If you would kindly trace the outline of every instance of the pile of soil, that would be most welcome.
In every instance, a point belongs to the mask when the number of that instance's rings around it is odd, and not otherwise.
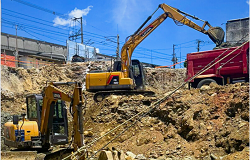
[[[249,155],[248,151],[249,147],[249,83],[238,83],[225,86],[219,86],[215,84],[199,89],[194,89],[188,90],[184,88],[170,98],[162,105],[146,116],[138,120],[135,126],[127,131],[119,138],[114,141],[110,146],[127,151],[131,151],[135,154],[142,154],[150,158],[174,158],[183,159],[188,157],[192,159],[202,159],[206,158],[210,159],[216,157],[226,159],[233,159],[237,158],[248,159]],[[85,115],[86,119],[85,128],[93,133],[94,136],[86,137],[86,143],[110,130],[112,128],[120,124],[134,115],[148,108],[157,98],[151,98],[140,96],[131,96],[127,97],[117,96],[107,98],[103,103],[93,105]],[[119,133],[123,129],[119,129],[119,131],[107,136],[93,147],[93,150],[97,150]],[[129,124],[135,122],[133,120]]]
[[[139,119],[132,119],[129,123],[103,138],[92,146],[88,151],[97,151],[128,126],[135,121],[135,125],[129,129],[107,146],[114,147],[119,150],[130,151],[136,154],[143,154],[145,157],[157,159],[165,158],[180,159],[214,159],[218,158],[229,159],[248,159],[249,155],[249,87],[249,83],[240,83],[223,86],[219,86],[213,83],[209,86],[205,86],[200,89],[190,89],[184,88],[175,93],[156,109]],[[96,138],[103,135],[118,125],[124,122],[134,115],[150,108],[152,104],[182,83],[184,82],[186,69],[160,69],[146,68],[147,84],[147,89],[156,92],[155,97],[149,97],[140,95],[120,96],[113,95],[98,103],[93,101],[93,93],[85,92],[87,98],[86,107],[84,110],[85,143],[88,144]],[[86,73],[91,70],[107,70],[110,64],[104,62],[84,63],[47,66],[37,69],[10,68],[3,65],[1,69],[1,126],[12,117],[9,115],[26,113],[25,95],[32,93],[40,93],[46,84],[46,81],[76,81],[84,83]],[[2,150],[8,150],[9,148],[1,144]],[[73,122],[69,117],[69,123]]]

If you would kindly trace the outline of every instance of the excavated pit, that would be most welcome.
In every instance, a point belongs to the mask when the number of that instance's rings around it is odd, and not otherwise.
[[[177,92],[156,109],[136,122],[136,124],[121,136],[108,145],[108,147],[113,147],[138,154],[143,154],[145,157],[157,159],[163,158],[182,159],[186,158],[193,159],[214,159],[214,157],[224,159],[248,159],[249,153],[249,83],[238,83],[224,86],[219,86],[215,84],[199,89],[194,89],[188,90],[187,86]],[[90,143],[93,139],[103,135],[108,131],[127,120],[134,115],[149,108],[151,104],[163,96],[174,89],[184,81],[186,69],[158,69],[146,68],[147,84],[147,90],[155,91],[156,97],[148,97],[140,95],[121,96],[111,95],[101,102],[97,103],[93,101],[93,93],[85,92],[87,99],[86,107],[84,110],[84,118],[85,140],[86,144]],[[110,64],[103,62],[80,63],[61,65],[55,65],[47,66],[37,69],[10,68],[5,66],[1,66],[1,125],[12,119],[11,115],[24,113],[26,112],[25,95],[32,93],[40,93],[46,84],[46,81],[76,81],[84,83],[87,71],[92,70],[107,70]],[[88,150],[90,151],[96,151],[118,134],[124,128],[135,121],[134,118],[129,124],[117,130],[99,141]],[[3,151],[11,149],[4,145],[2,140],[1,150]],[[69,125],[73,122],[69,117]],[[70,133],[73,130],[69,128]],[[63,88],[66,90],[71,88]]]

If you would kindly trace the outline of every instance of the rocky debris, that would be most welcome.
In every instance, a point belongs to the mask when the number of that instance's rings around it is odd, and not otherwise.
[[[126,155],[132,158],[133,159],[137,158],[135,157],[137,156],[133,153],[129,151],[128,152],[127,150]]]
[[[147,158],[142,154],[138,154],[135,158],[135,159],[142,160],[146,160]]]
[[[178,69],[160,68],[156,69],[152,68],[147,68],[146,71],[146,81],[149,89],[154,91],[157,93],[165,93],[174,89],[184,82],[185,77],[186,69]]]
[[[91,131],[84,131],[84,136],[88,137],[92,137],[93,136],[93,132]]]
[[[176,160],[189,159],[248,159],[249,155],[247,151],[249,147],[249,83],[240,83],[221,86],[211,83],[210,85],[199,89],[182,89],[177,92],[156,109],[138,120],[135,125],[110,144],[109,147],[113,146],[125,152],[129,151],[133,152],[134,156],[125,155],[126,159],[135,158],[142,153],[144,157],[151,159],[172,159]],[[121,96],[111,95],[101,102],[97,103],[93,102],[93,93],[85,92],[87,103],[84,113],[84,131],[86,145],[94,139],[105,134],[113,128],[129,119],[134,115],[149,108],[154,102],[182,83],[185,77],[185,69],[158,69],[146,68],[147,80],[147,89],[157,92],[155,97],[149,97],[138,95]],[[108,70],[110,65],[103,62],[89,63],[78,63],[63,65],[57,65],[47,66],[37,69],[26,69],[21,68],[15,69],[2,66],[1,71],[1,78],[2,82],[1,89],[1,126],[7,121],[12,119],[11,115],[16,114],[20,115],[26,112],[25,99],[26,94],[41,92],[47,81],[73,81],[84,82],[87,71],[97,69]],[[106,136],[89,149],[94,150],[98,150],[111,140],[114,136],[118,135],[121,131],[136,120],[132,119],[129,124],[125,125],[114,132]],[[73,123],[69,115],[69,127]],[[2,150],[7,148],[1,145]],[[71,133],[71,127],[68,132]]]

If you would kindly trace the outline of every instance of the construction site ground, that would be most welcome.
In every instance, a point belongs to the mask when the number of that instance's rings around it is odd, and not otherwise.
[[[129,123],[103,138],[88,149],[90,155],[101,148],[125,128],[137,120],[134,126],[129,129],[123,134],[108,145],[105,149],[113,147],[118,150],[123,150],[125,153],[129,151],[136,155],[138,159],[148,158],[153,159],[203,159],[207,160],[220,159],[226,160],[241,159],[249,159],[249,83],[239,83],[222,86],[212,83],[208,86],[205,86],[200,89],[188,89],[187,85],[183,88],[179,90],[156,109],[140,119],[133,119]],[[139,95],[132,95],[128,96],[122,95],[111,95],[101,102],[94,102],[93,97],[94,93],[84,91],[86,98],[86,105],[84,109],[84,124],[85,144],[88,144],[141,111],[145,110],[150,107],[152,103],[164,96],[184,82],[186,69],[174,69],[164,68],[160,69],[146,68],[147,84],[147,90],[155,91],[156,95],[152,97]],[[21,113],[26,113],[25,96],[31,93],[41,93],[42,89],[46,85],[46,81],[76,81],[84,83],[86,73],[90,70],[106,70],[111,64],[104,62],[86,62],[70,64],[45,66],[37,69],[12,68],[4,66],[1,67],[1,116],[2,138],[3,136],[3,124],[8,121],[12,120],[12,114],[21,115]],[[12,150],[3,144],[3,137],[1,147],[3,159],[17,159],[11,153],[4,156],[2,152]],[[23,157],[19,155],[18,159],[34,159],[33,155],[30,157]],[[72,121],[69,117],[69,127]],[[63,89],[68,90],[71,88],[64,88]],[[68,132],[72,132],[71,127]]]

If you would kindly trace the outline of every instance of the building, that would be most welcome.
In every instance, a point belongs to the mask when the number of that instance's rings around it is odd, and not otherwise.
[[[229,20],[228,20],[226,24],[226,42],[233,43],[242,43],[248,40],[249,40],[249,35],[247,35],[249,32],[249,17],[245,18],[239,19]]]
[[[30,68],[34,67],[36,68],[53,63],[61,64],[66,63],[70,56],[69,51],[73,54],[75,49],[73,47],[73,53],[70,49],[69,45],[66,46],[33,39],[17,36],[5,33],[1,33],[1,64],[6,65],[12,67],[19,67]],[[94,61],[110,61],[115,59],[115,57],[102,54],[99,53],[100,50],[90,46],[87,50],[88,51],[93,48],[98,51],[98,52],[95,52],[95,56],[89,54],[93,52],[85,52],[84,53],[87,60]],[[144,66],[151,67],[158,66],[156,65],[147,63],[143,63]],[[16,49],[19,52],[16,55]],[[78,51],[79,53],[79,46]]]
[[[8,57],[7,62],[12,63],[11,67],[15,63],[14,67],[15,66],[27,68],[37,67],[52,63],[63,63],[66,61],[67,51],[67,47],[62,45],[55,44],[28,38],[12,35],[5,33],[1,33],[1,56],[3,61],[5,59],[4,58]],[[18,54],[16,54],[16,49],[18,52]],[[8,60],[12,58],[12,60]],[[14,61],[13,59],[14,56]],[[5,62],[0,62],[3,63]]]

